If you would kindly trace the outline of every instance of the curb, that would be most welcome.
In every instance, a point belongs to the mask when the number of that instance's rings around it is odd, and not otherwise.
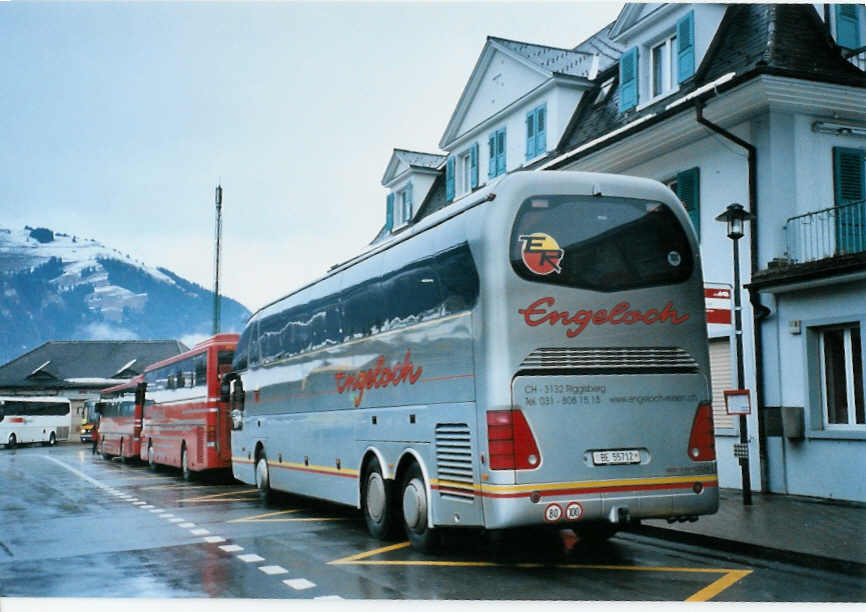
[[[699,545],[730,553],[743,554],[773,561],[780,561],[809,568],[816,568],[866,578],[866,564],[854,561],[777,548],[703,534],[683,531],[654,526],[641,525],[629,528],[627,532],[654,538],[667,540],[685,544]]]

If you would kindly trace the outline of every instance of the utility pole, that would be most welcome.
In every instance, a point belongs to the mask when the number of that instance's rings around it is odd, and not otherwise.
[[[222,196],[222,187],[218,184],[215,195],[216,215],[215,244],[215,270],[214,293],[213,320],[213,335],[219,334],[220,329],[220,295],[219,288],[220,266],[221,244],[221,218]]]

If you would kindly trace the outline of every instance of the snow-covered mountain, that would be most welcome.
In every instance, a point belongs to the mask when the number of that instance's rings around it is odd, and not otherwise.
[[[0,229],[0,364],[48,340],[95,339],[186,339],[189,343],[209,334],[212,328],[213,293],[163,268],[153,268],[101,243],[41,228]],[[239,331],[250,314],[246,308],[232,299],[221,297],[221,331]]]

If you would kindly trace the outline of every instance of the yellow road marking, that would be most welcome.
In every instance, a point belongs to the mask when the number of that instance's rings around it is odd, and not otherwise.
[[[271,517],[293,513],[301,511],[303,509],[291,509],[229,520],[228,523],[251,522],[302,522],[325,521],[356,520],[355,519],[344,517],[313,517],[291,518],[268,518]]]
[[[723,576],[706,587],[684,600],[688,602],[702,602],[707,601],[714,597],[741,579],[750,574],[753,570],[731,570]]]
[[[258,489],[247,489],[245,490],[224,492],[196,497],[187,499],[179,499],[178,502],[187,503],[227,502],[232,501],[251,501],[251,495],[258,495]],[[248,497],[227,497],[233,495],[244,495]]]
[[[582,569],[616,571],[663,572],[706,574],[724,574],[719,578],[684,601],[708,601],[744,577],[752,573],[752,570],[739,570],[723,568],[698,568],[655,566],[629,566],[590,564],[557,564],[552,567],[563,569]],[[507,567],[530,568],[547,568],[552,566],[545,563],[521,563],[511,564],[483,561],[443,561],[421,560],[372,560],[368,558],[384,553],[406,548],[411,544],[407,541],[350,556],[329,562],[328,565],[402,566],[464,567]]]
[[[176,484],[170,484],[166,485],[160,485],[144,487],[140,487],[139,490],[143,491],[150,490],[165,490],[169,489],[176,490],[200,489],[209,488],[202,485]]]
[[[364,552],[327,563],[331,565],[350,564],[356,561],[387,552],[408,547],[411,543],[408,541],[365,552]]]
[[[289,510],[279,511],[235,519],[227,521],[228,523],[245,522],[261,521],[265,521],[266,517],[270,517],[274,516],[287,514],[297,512],[301,509],[291,509]]]

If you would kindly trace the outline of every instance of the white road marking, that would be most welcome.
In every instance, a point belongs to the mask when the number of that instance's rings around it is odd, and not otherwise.
[[[225,545],[218,547],[222,550],[226,552],[236,552],[244,550],[244,548],[238,545]]]
[[[165,513],[160,515],[160,518],[167,519],[174,517],[174,515],[169,513]]]
[[[254,554],[244,554],[242,555],[237,555],[237,558],[241,560],[246,563],[264,561],[264,558],[258,555]]]
[[[192,528],[196,526],[195,523],[189,522],[185,522],[183,523],[179,523],[178,527],[185,528]]]
[[[201,535],[206,535],[212,533],[208,530],[203,528],[198,528],[200,529],[191,529],[190,532],[191,534],[200,536]]]
[[[163,509],[157,508],[154,508],[150,509],[150,512],[155,513],[165,512],[165,510]]]
[[[224,542],[227,540],[223,537],[219,536],[208,536],[203,538],[204,541],[208,543],[215,543]]]
[[[141,506],[141,509],[152,509],[156,508],[152,505],[148,504]]]
[[[139,506],[146,505],[146,502],[144,501],[136,501],[131,503],[134,505],[138,505]]]
[[[281,581],[288,586],[296,590],[302,590],[311,588],[316,586],[315,583],[309,581],[303,578],[296,579],[289,579]]]
[[[284,574],[288,573],[288,570],[280,566],[276,565],[271,565],[269,566],[262,566],[258,567],[258,569],[268,575],[273,575]]]
[[[175,523],[180,523],[184,521],[186,519],[174,517],[176,518],[170,518],[170,522]]]

